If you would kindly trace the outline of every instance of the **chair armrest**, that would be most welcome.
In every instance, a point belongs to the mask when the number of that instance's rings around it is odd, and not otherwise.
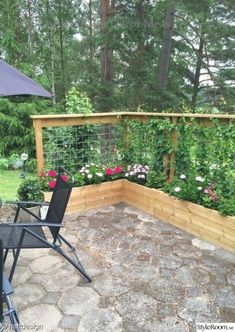
[[[20,205],[24,205],[28,204],[33,205],[48,206],[49,206],[49,203],[47,202],[43,202],[27,201],[6,201],[7,204],[13,204]]]
[[[35,223],[31,224],[27,223],[14,223],[8,224],[8,226],[13,227],[34,227],[38,226],[43,227],[64,227],[64,225],[60,224],[55,224],[47,223],[41,222],[43,223]]]

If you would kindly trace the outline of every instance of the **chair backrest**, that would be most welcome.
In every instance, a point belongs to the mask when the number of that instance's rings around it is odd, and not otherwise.
[[[0,303],[0,326],[3,321],[3,243],[1,239],[0,240],[0,296],[1,294]]]
[[[60,224],[62,223],[65,212],[70,196],[72,189],[72,185],[68,182],[63,179],[63,174],[62,176],[59,171],[59,173],[56,179],[56,185],[53,191],[47,214],[45,221],[47,223],[56,224]],[[50,230],[52,235],[54,239],[54,241],[56,241],[60,228],[58,227],[50,227]]]

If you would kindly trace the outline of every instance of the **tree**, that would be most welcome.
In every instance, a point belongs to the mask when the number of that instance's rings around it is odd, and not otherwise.
[[[174,21],[175,15],[175,5],[172,3],[170,3],[166,11],[163,34],[163,39],[161,52],[159,70],[158,80],[160,89],[166,89],[168,76],[168,72],[171,53],[172,38]]]

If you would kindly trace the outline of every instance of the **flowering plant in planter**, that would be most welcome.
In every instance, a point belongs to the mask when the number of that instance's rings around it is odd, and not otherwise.
[[[146,181],[147,176],[149,171],[149,167],[147,165],[135,164],[133,165],[131,165],[127,166],[127,169],[125,173],[125,178],[128,180],[144,185]]]
[[[103,182],[115,180],[119,179],[123,177],[123,171],[122,167],[118,165],[110,167],[104,165],[100,165],[92,163],[88,164],[87,164],[80,169],[78,174],[76,176],[76,181],[78,186],[81,186],[87,184],[98,184]]]
[[[55,188],[56,184],[56,178],[58,174],[56,170],[48,170],[50,171],[43,172],[40,177],[41,189],[43,191],[51,191]],[[69,179],[67,175],[63,174],[61,174],[61,178],[66,182],[70,180]]]
[[[202,204],[204,199],[210,200],[210,192],[213,198],[212,201],[217,201],[217,194],[213,191],[215,187],[213,184],[213,189],[207,178],[193,172],[190,174],[182,174],[181,173],[179,177],[175,177],[171,183],[165,185],[163,190],[172,195],[176,197],[181,199],[190,201],[198,204]]]

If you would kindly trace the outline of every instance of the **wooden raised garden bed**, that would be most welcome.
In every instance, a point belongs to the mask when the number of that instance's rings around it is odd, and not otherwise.
[[[118,181],[108,182],[96,185],[88,185],[83,187],[73,188],[70,200],[67,209],[67,213],[71,213],[116,203],[120,202],[124,202],[139,209],[148,213],[153,216],[212,243],[231,251],[235,252],[235,217],[222,216],[218,212],[187,201],[183,201],[169,195],[159,190],[149,188],[124,180],[116,180]],[[45,193],[44,197],[46,201],[50,200],[51,193]]]

